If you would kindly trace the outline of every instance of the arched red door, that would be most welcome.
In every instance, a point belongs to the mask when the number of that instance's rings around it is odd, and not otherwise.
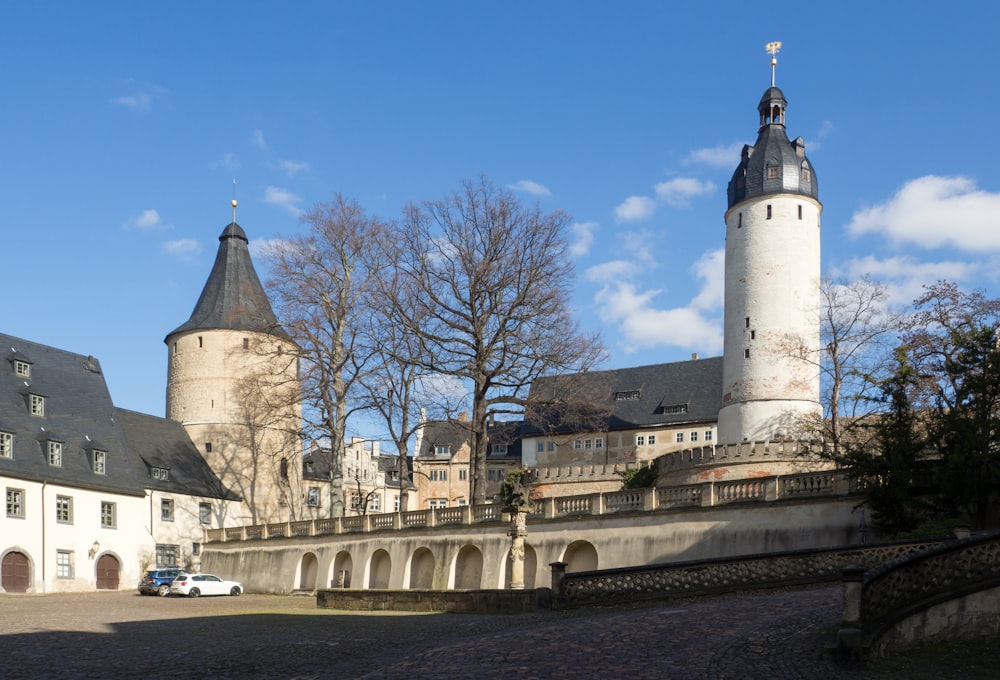
[[[0,583],[6,593],[26,593],[29,585],[30,562],[27,556],[19,552],[11,552],[4,556],[0,568]]]
[[[120,565],[118,561],[114,556],[106,554],[100,557],[97,563],[97,589],[117,590],[119,586],[119,577]]]

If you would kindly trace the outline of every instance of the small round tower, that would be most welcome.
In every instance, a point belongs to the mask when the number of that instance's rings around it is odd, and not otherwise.
[[[804,421],[821,415],[819,370],[816,359],[819,346],[820,254],[820,204],[816,175],[806,155],[802,137],[790,142],[786,133],[786,97],[773,81],[774,50],[772,54],[772,83],[758,103],[760,126],[754,146],[744,146],[740,162],[729,184],[726,226],[723,387],[717,434],[721,444],[793,438],[803,431]]]

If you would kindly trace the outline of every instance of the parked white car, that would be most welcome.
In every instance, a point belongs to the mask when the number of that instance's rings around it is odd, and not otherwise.
[[[180,575],[170,585],[170,595],[181,595],[191,597],[222,595],[240,596],[243,589],[240,583],[221,579],[214,575],[197,573]]]

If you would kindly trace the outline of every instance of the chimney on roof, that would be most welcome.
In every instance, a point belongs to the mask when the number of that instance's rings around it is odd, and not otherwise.
[[[699,358],[699,357],[698,353],[692,353],[691,356],[691,360],[698,360]]]

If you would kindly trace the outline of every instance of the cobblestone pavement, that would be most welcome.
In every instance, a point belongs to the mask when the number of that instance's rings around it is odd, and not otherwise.
[[[312,597],[255,595],[191,599],[147,597],[128,592],[45,595],[0,595],[0,678],[399,678],[403,679],[518,678],[804,679],[865,677],[838,669],[822,655],[842,610],[840,585],[633,606],[511,615],[352,613],[318,609]]]

